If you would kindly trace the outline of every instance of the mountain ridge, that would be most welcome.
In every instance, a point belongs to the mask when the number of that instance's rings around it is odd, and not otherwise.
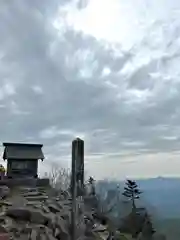
[[[180,218],[180,210],[179,206],[180,200],[180,178],[172,177],[158,177],[154,178],[140,179],[135,179],[139,187],[142,191],[143,192],[141,197],[144,207],[148,207],[157,213],[155,214],[161,218]],[[111,181],[103,180],[98,182],[99,188],[99,189],[103,188],[104,190],[105,191],[111,189],[117,189],[117,185],[121,186],[120,187],[119,189],[120,193],[122,193],[125,181],[121,181],[115,180],[117,181]]]

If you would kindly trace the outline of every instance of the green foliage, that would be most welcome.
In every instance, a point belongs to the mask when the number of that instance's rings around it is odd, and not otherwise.
[[[132,201],[132,206],[134,210],[135,207],[135,199],[139,199],[141,193],[143,193],[139,190],[138,186],[135,181],[131,180],[127,180],[126,183],[126,187],[124,187],[124,192],[122,193],[126,198],[127,196],[127,199]]]
[[[134,197],[134,199],[138,199],[140,194],[142,193],[138,188],[138,187],[135,181],[129,180],[128,179],[126,183],[127,187],[124,188],[124,190],[123,195],[130,199],[131,201]]]

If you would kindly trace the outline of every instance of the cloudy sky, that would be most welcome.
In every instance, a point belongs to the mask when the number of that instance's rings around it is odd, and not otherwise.
[[[85,140],[85,151],[86,171],[97,179],[108,178],[140,177],[169,176],[180,176],[180,31],[180,2],[176,0],[81,0],[77,1],[59,0],[0,0],[0,7],[0,141],[32,142],[43,143],[47,162],[41,165],[41,171],[45,171],[55,161],[64,166],[70,166],[71,142],[77,135]]]

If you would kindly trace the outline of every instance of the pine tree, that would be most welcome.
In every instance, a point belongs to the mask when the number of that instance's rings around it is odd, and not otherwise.
[[[136,209],[135,200],[138,199],[139,199],[141,193],[143,193],[139,190],[138,186],[135,181],[131,180],[127,180],[126,183],[126,187],[124,187],[124,190],[123,195],[129,199],[127,200],[131,200],[132,202],[132,210]]]

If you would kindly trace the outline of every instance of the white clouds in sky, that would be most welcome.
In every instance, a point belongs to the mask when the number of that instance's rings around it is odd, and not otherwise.
[[[179,142],[180,100],[179,62],[180,50],[180,22],[179,17],[180,5],[179,1],[156,1],[108,0],[66,1],[47,0],[17,1],[0,1],[0,112],[0,141],[29,141],[44,143],[44,150],[47,157],[46,164],[50,163],[55,160],[69,166],[71,150],[71,142],[77,135],[85,140],[86,166],[87,170],[97,178],[111,177],[122,178],[127,176],[138,177],[147,177],[161,175],[178,175]]]

